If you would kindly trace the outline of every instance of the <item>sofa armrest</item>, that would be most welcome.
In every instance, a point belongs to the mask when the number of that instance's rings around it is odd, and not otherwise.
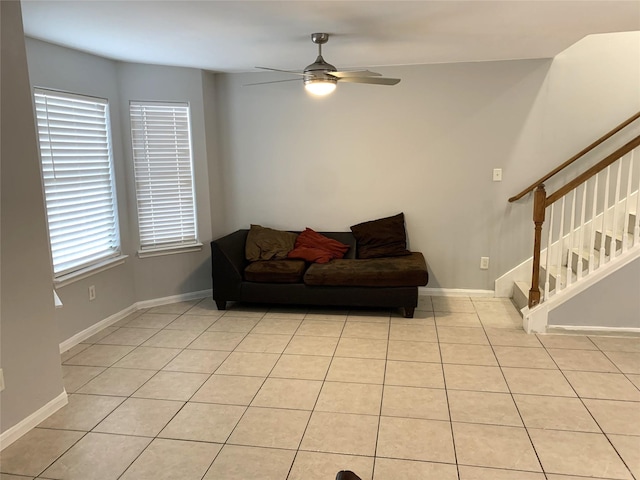
[[[243,280],[243,272],[247,262],[245,258],[245,246],[248,230],[245,229],[234,232],[211,242],[212,262],[213,297],[219,307],[224,308],[224,302],[240,300],[241,288],[241,284]]]

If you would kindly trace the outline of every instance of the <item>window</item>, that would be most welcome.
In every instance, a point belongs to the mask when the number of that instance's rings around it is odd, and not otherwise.
[[[34,95],[48,226],[53,265],[54,278],[60,282],[67,275],[93,268],[111,258],[121,256],[110,136],[108,100],[46,90],[36,89]]]
[[[197,233],[190,127],[190,109],[187,103],[130,102],[131,127],[140,241],[140,256],[188,251],[194,246],[199,249],[202,245],[198,242]]]

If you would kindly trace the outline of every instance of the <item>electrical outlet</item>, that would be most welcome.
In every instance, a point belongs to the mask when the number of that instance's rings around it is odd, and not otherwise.
[[[493,170],[493,181],[496,182],[502,181],[502,169],[500,168],[496,168],[494,169]]]
[[[3,372],[2,368],[0,368],[0,392],[4,390],[5,388],[5,386]]]
[[[96,296],[96,290],[94,285],[90,285],[88,289],[89,296],[89,300],[91,301],[95,300]]]
[[[487,270],[489,267],[489,257],[481,257],[480,262],[480,269],[485,270]]]

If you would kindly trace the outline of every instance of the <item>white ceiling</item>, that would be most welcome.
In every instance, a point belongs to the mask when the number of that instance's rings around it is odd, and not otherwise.
[[[255,65],[286,69],[301,69],[315,60],[316,46],[309,41],[312,32],[327,32],[333,35],[323,50],[325,59],[339,68],[541,58],[551,58],[588,34],[640,30],[640,0],[510,1],[454,0],[426,1],[178,1],[22,0],[24,28],[28,36],[122,61],[191,67],[224,72],[252,71]]]

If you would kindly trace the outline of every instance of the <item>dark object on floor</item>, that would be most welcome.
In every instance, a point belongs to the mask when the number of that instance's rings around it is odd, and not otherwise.
[[[401,256],[361,259],[357,258],[356,237],[350,232],[320,232],[326,237],[349,247],[343,259],[336,258],[325,263],[311,263],[298,259],[263,260],[252,262],[246,259],[245,250],[249,230],[242,229],[211,242],[212,256],[213,296],[219,310],[224,310],[228,301],[279,304],[343,307],[390,308],[403,308],[405,317],[412,318],[418,299],[418,287],[428,284],[427,266],[423,254],[416,252]]]
[[[341,471],[336,475],[336,480],[363,480],[351,471]]]

